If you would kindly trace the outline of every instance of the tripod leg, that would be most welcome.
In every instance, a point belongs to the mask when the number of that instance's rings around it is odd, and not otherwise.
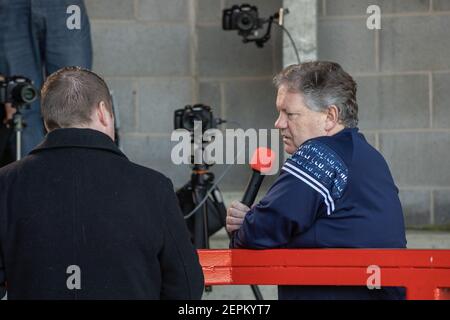
[[[215,205],[219,213],[222,218],[221,221],[224,228],[226,225],[226,220],[225,222],[226,216],[226,209],[223,202],[220,201],[217,196],[221,199],[223,199],[220,190],[216,187],[214,191],[212,193],[214,201],[214,205]],[[251,285],[251,288],[256,300],[264,300],[264,299],[258,286],[256,285]],[[231,241],[231,234],[227,232],[229,238]]]
[[[264,299],[258,286],[256,285],[251,285],[251,288],[252,290],[256,300],[264,300]]]
[[[195,244],[197,248],[209,249],[208,223],[208,213],[207,202],[206,202],[198,209],[199,211],[195,213],[194,219],[195,227]],[[200,202],[206,195],[204,188],[198,187],[198,190],[193,190],[194,201],[194,205]],[[205,286],[205,292],[212,292],[212,286]]]
[[[21,131],[16,131],[16,159],[17,161],[21,160],[21,147],[22,149],[21,143],[22,139],[21,138]]]
[[[208,205],[207,201],[201,205],[197,210],[194,215],[194,222],[195,226],[194,239],[195,245],[197,249],[209,249],[208,213]],[[195,205],[201,201],[206,195],[205,190],[199,188],[198,190],[193,190],[193,194],[194,204]]]
[[[15,112],[15,113],[13,117],[14,130],[16,134],[16,161],[21,160],[21,156],[22,156],[21,152],[22,144],[22,133],[24,126],[23,116],[22,115],[19,109]]]

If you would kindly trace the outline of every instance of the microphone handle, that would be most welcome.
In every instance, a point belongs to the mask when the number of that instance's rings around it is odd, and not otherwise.
[[[255,200],[263,180],[265,176],[263,175],[258,171],[253,170],[253,173],[249,181],[245,192],[241,202],[245,205],[249,207],[253,204]]]
[[[250,207],[254,202],[263,180],[265,176],[260,173],[259,171],[253,170],[252,176],[251,177],[246,188],[244,195],[241,202],[242,203],[247,206]],[[233,247],[233,240],[235,235],[238,231],[236,230],[230,234],[230,247]]]

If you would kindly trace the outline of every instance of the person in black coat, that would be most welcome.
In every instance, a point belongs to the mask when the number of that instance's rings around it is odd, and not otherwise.
[[[42,113],[48,133],[44,141],[25,158],[0,169],[0,290],[7,288],[8,299],[201,299],[204,287],[204,278],[197,254],[192,244],[170,180],[160,173],[130,162],[114,143],[114,120],[109,91],[104,81],[93,72],[74,67],[59,70],[48,78],[42,89]]]

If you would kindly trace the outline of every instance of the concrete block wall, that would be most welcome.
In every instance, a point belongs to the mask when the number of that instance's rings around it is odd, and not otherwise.
[[[276,117],[275,104],[276,93],[271,83],[274,73],[281,69],[281,38],[279,30],[273,30],[273,38],[264,49],[259,49],[253,44],[244,44],[235,31],[222,31],[222,10],[238,3],[234,1],[220,0],[85,0],[91,22],[94,52],[94,70],[105,76],[114,91],[122,126],[122,139],[124,151],[133,161],[163,172],[173,180],[175,187],[180,187],[190,178],[190,165],[175,166],[170,159],[171,148],[177,143],[169,141],[173,127],[173,111],[189,104],[202,103],[212,106],[215,116],[235,122],[228,124],[228,128],[237,127],[236,122],[243,128],[272,128]],[[222,190],[242,192],[251,172],[246,165],[237,165],[232,168],[219,185]],[[281,5],[281,0],[258,0],[254,3],[259,7],[261,16],[267,16],[276,12]],[[212,169],[218,176],[226,169],[227,165],[216,165]],[[264,187],[269,186],[273,179],[267,179]]]
[[[169,159],[173,144],[169,139],[173,124],[173,111],[186,105],[200,102],[212,106],[215,115],[239,123],[242,128],[272,128],[275,118],[275,91],[270,83],[273,75],[282,68],[282,37],[278,29],[274,29],[273,38],[264,49],[257,49],[253,44],[244,44],[235,32],[226,32],[221,29],[221,9],[244,2],[224,0],[85,0],[91,20],[94,49],[94,70],[105,76],[114,91],[120,110],[124,151],[133,161],[162,171],[172,179],[176,187],[180,187],[190,176],[190,166],[174,166]],[[408,226],[421,226],[431,224],[450,224],[450,54],[450,36],[450,0],[318,0],[318,58],[337,61],[356,78],[359,85],[360,127],[369,141],[386,157],[399,188]],[[245,165],[233,167],[219,186],[225,191],[242,192],[249,175],[249,169]],[[366,29],[366,8],[372,4],[378,4],[382,11],[382,30]],[[275,12],[282,4],[282,0],[255,0],[250,2],[258,6],[261,16],[267,16]],[[214,166],[213,171],[221,175],[226,166]],[[265,188],[274,180],[266,179]],[[237,127],[234,122],[227,127]]]
[[[319,11],[318,32],[318,55],[320,59],[328,59],[337,61],[355,77],[359,86],[358,95],[360,111],[360,128],[387,159],[397,184],[400,189],[400,195],[408,226],[443,225],[450,224],[450,38],[448,33],[450,29],[450,1],[444,0],[318,0]],[[366,7],[376,4],[381,7],[381,30],[368,30],[366,26]]]

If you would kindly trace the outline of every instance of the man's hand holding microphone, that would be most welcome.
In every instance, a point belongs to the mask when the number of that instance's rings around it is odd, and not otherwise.
[[[235,231],[239,230],[243,223],[245,216],[250,209],[249,207],[245,205],[238,201],[233,201],[231,205],[227,210],[226,224],[226,228],[229,233],[233,233]]]
[[[227,231],[232,234],[240,229],[244,221],[246,215],[250,209],[254,202],[260,187],[265,176],[264,173],[268,173],[272,171],[275,161],[276,156],[271,149],[259,147],[255,152],[251,160],[251,166],[253,173],[245,191],[242,201],[233,201],[231,205],[227,210],[226,227]]]

